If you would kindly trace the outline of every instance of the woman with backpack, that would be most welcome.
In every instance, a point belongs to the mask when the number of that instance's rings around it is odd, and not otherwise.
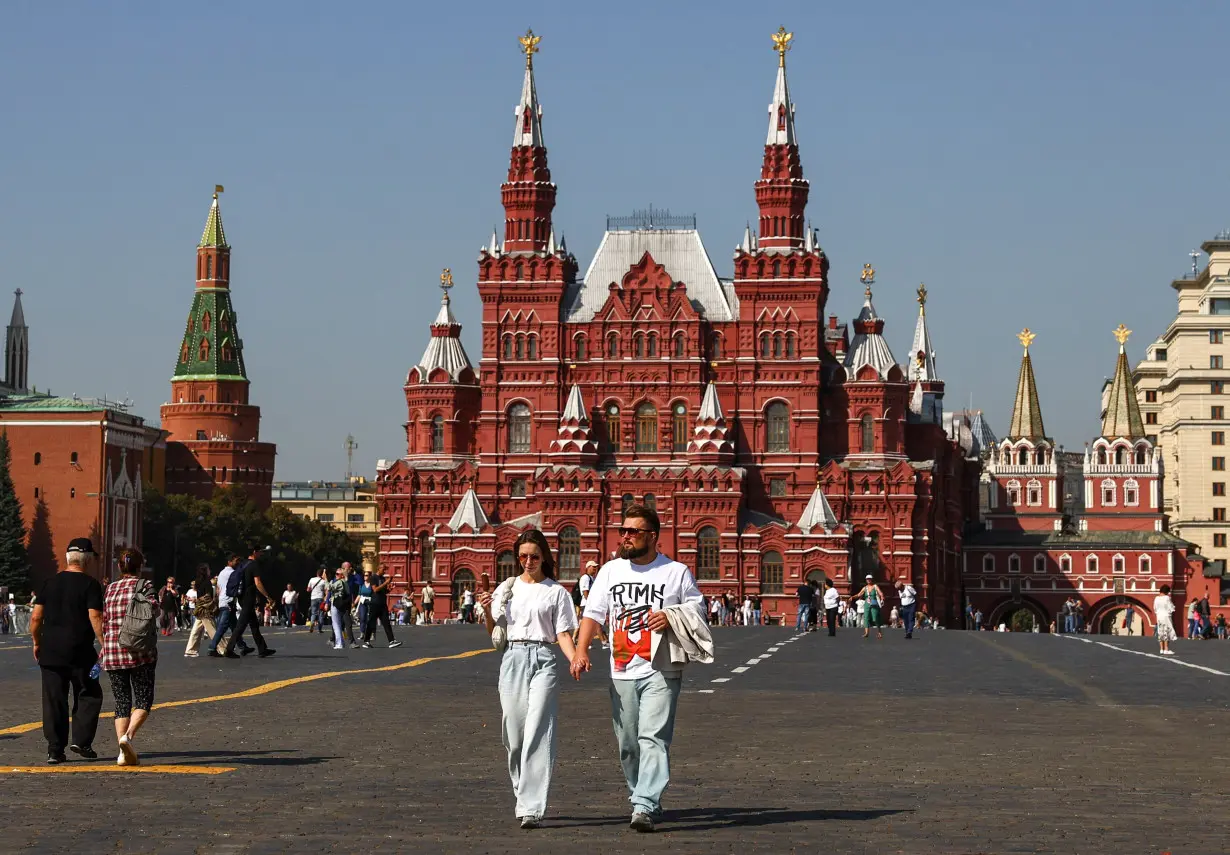
[[[198,657],[200,642],[206,638],[212,638],[216,631],[215,618],[218,610],[213,584],[210,578],[210,569],[207,563],[198,564],[196,580],[193,584],[198,595],[194,598],[193,613],[195,620],[193,624],[184,654],[187,657]]]
[[[139,765],[139,757],[132,743],[133,737],[145,722],[153,705],[157,651],[157,621],[159,614],[159,599],[150,581],[140,576],[144,561],[142,553],[130,547],[122,552],[119,559],[120,578],[109,584],[105,592],[103,621],[104,625],[103,650],[100,666],[107,671],[115,704],[115,726],[120,752],[116,763],[121,766]],[[140,609],[132,609],[134,597],[145,607]]]

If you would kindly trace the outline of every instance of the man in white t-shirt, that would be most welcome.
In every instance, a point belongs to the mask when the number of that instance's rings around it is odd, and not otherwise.
[[[295,613],[295,608],[298,598],[298,592],[294,589],[293,584],[288,583],[281,597],[284,625],[287,627],[292,627]]]
[[[905,638],[910,640],[915,624],[915,617],[917,605],[917,596],[916,589],[908,581],[899,579],[895,584],[900,598],[901,606],[900,614],[905,630]]]
[[[326,568],[322,566],[317,575],[308,582],[307,587],[310,604],[310,613],[307,622],[309,633],[318,630],[323,634],[324,630],[321,626],[322,614],[321,605],[327,594],[328,584]]]
[[[601,568],[589,594],[570,671],[576,680],[591,667],[587,650],[600,626],[609,622],[611,646],[612,717],[632,807],[631,828],[639,832],[652,832],[661,814],[661,797],[669,782],[669,753],[683,671],[655,670],[651,663],[653,633],[665,630],[670,623],[664,609],[675,605],[693,608],[697,621],[705,622],[701,593],[689,568],[658,552],[659,518],[654,510],[635,504],[624,510],[619,555]]]

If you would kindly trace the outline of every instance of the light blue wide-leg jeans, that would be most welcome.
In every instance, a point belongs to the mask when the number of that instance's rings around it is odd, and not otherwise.
[[[508,754],[508,769],[516,801],[516,816],[541,818],[545,815],[552,773],[557,754],[557,728],[559,688],[557,658],[553,645],[510,643],[503,655],[499,680],[499,692],[502,710],[502,740]]]
[[[682,682],[681,677],[666,677],[659,671],[650,676],[635,680],[612,680],[610,692],[613,724],[620,752],[620,760],[628,786],[633,812],[643,812],[655,817],[661,813],[661,798],[669,783],[669,748],[672,740],[677,702]]]

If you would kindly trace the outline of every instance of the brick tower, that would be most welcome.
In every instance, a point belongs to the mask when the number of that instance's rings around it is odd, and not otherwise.
[[[208,499],[219,486],[242,485],[261,509],[270,506],[276,445],[259,441],[260,409],[249,403],[249,385],[229,287],[230,253],[215,192],[197,254],[195,293],[172,381],[172,399],[161,408],[162,427],[171,433],[167,445],[167,492],[185,493]]]

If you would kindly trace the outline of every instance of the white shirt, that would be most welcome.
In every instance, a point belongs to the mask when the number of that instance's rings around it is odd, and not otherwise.
[[[228,565],[220,573],[218,577],[218,604],[219,608],[227,608],[231,603],[233,598],[227,596],[226,591],[227,583],[231,574],[238,570]]]
[[[538,583],[529,583],[518,577],[513,583],[511,596],[506,607],[508,641],[535,641],[555,643],[560,633],[570,633],[577,628],[575,610],[569,592],[555,580],[547,578]]]
[[[285,605],[294,605],[298,596],[297,591],[289,590],[282,593],[282,603]]]
[[[687,604],[694,608],[699,619],[703,621],[702,596],[691,571],[684,565],[660,554],[648,565],[637,565],[626,559],[613,559],[601,568],[591,590],[583,615],[604,625],[610,617],[611,659],[611,676],[617,680],[632,680],[644,678],[655,673],[650,661],[652,653],[652,632],[643,627],[643,620],[650,611],[659,611],[670,605]],[[680,671],[662,672],[676,677]]]
[[[473,592],[469,589],[464,589],[462,596],[462,601],[463,605],[473,605],[475,600]]]
[[[194,606],[198,597],[198,592],[194,588],[190,588],[185,594],[185,598],[189,606]]]
[[[1175,607],[1173,601],[1169,595],[1162,594],[1155,597],[1153,609],[1156,617],[1160,621],[1164,619],[1169,622],[1175,611]]]
[[[865,608],[865,604],[864,600],[860,598],[856,602],[856,609],[857,613],[861,616],[864,612]]]
[[[593,582],[593,577],[586,571],[580,578],[578,583],[582,597],[586,597],[591,589]]]
[[[905,606],[913,604],[916,599],[916,591],[911,584],[905,583],[900,592],[900,597],[901,605]]]
[[[823,603],[826,610],[831,609],[838,608],[840,601],[840,596],[835,587],[830,587],[825,589],[823,597]]]
[[[310,599],[324,599],[327,586],[326,580],[322,579],[317,575],[309,581],[307,588],[309,593]]]

